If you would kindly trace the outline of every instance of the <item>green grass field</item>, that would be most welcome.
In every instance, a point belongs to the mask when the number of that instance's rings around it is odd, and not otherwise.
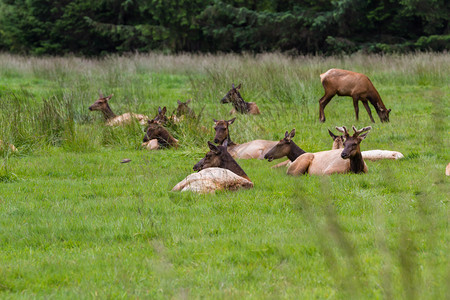
[[[412,55],[329,57],[289,57],[278,54],[250,55],[189,55],[167,56],[156,54],[106,57],[100,60],[75,58],[37,58],[0,55],[0,139],[15,145],[20,152],[1,151],[0,163],[0,298],[177,298],[397,299],[446,299],[450,293],[449,232],[449,178],[445,176],[445,167],[449,161],[450,54],[410,54]],[[207,141],[214,138],[213,119],[230,119],[231,106],[218,103],[233,83],[242,83],[241,94],[246,101],[256,101],[262,112],[260,116],[239,116],[230,129],[232,139],[240,143],[255,139],[280,140],[286,130],[296,129],[295,142],[307,152],[330,150],[332,142],[326,130],[338,126],[374,126],[360,149],[387,149],[401,151],[406,157],[398,161],[367,162],[369,173],[362,175],[345,175],[288,177],[283,169],[270,169],[275,162],[248,160],[238,161],[254,183],[254,189],[203,195],[170,191],[173,186],[192,172],[192,167],[207,151]],[[148,151],[140,149],[144,130],[137,124],[107,129],[100,113],[87,110],[98,97],[99,88],[105,94],[115,93],[109,104],[117,115],[130,111],[155,116],[158,106],[166,106],[171,113],[178,100],[193,99],[191,106],[197,113],[203,109],[200,121],[184,122],[171,131],[181,144],[178,149]],[[368,75],[378,90],[387,108],[391,108],[390,123],[381,123],[372,107],[376,124],[371,124],[365,109],[360,104],[360,120],[356,123],[351,98],[336,96],[325,109],[327,120],[323,125],[318,119],[318,101],[324,92],[318,75],[333,67],[353,70]],[[132,160],[127,164],[119,163],[124,157]]]

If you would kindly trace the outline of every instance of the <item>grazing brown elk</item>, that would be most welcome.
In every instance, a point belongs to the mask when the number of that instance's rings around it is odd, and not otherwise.
[[[222,145],[226,140],[228,147],[228,151],[234,158],[247,159],[264,159],[264,155],[273,147],[278,143],[275,141],[261,140],[256,140],[252,141],[242,144],[236,144],[231,140],[229,130],[229,126],[234,122],[236,118],[229,120],[219,120],[213,119],[215,123],[215,128],[216,134],[214,140],[215,143]]]
[[[335,128],[344,133],[345,140],[344,145],[344,149],[340,149],[311,153],[306,153],[296,154],[291,152],[291,146],[286,143],[286,139],[281,140],[275,147],[266,154],[265,158],[270,160],[290,155],[290,159],[298,156],[288,168],[287,174],[292,175],[298,175],[307,173],[315,175],[329,175],[335,173],[367,173],[367,167],[362,157],[359,144],[367,135],[371,127],[366,127],[358,131],[353,125],[354,136],[349,135],[345,127],[337,127]],[[295,131],[291,131],[290,138],[295,135]],[[290,140],[290,144],[295,143]]]
[[[156,149],[162,147],[168,148],[169,147],[178,147],[178,140],[173,137],[166,128],[165,128],[159,123],[153,119],[148,121],[148,126],[147,131],[144,137],[142,146],[150,150]]]
[[[325,122],[325,117],[324,110],[326,106],[336,94],[340,96],[348,96],[352,97],[357,121],[359,118],[359,110],[358,101],[362,102],[372,122],[374,122],[368,102],[370,102],[374,107],[382,123],[383,122],[389,122],[389,114],[391,110],[386,108],[378,92],[368,77],[363,74],[340,69],[331,69],[320,75],[321,81],[325,91],[325,95],[319,100],[319,117],[321,122]]]
[[[173,188],[172,191],[191,191],[204,193],[207,192],[213,192],[217,190],[235,190],[241,188],[252,188],[253,184],[247,175],[243,170],[227,151],[227,146],[216,146],[209,141],[208,144],[210,151],[193,167],[194,171],[200,171],[197,173],[191,174]]]
[[[252,114],[256,115],[260,114],[260,111],[258,107],[255,102],[248,102],[244,101],[239,91],[241,87],[240,83],[237,88],[232,83],[232,87],[227,93],[221,100],[221,103],[227,103],[231,102],[234,108],[230,111],[230,114],[233,114],[237,112],[244,114]]]
[[[388,150],[367,150],[361,152],[363,159],[366,160],[371,161],[375,161],[385,159],[397,160],[398,159],[404,158],[404,156],[401,152]],[[343,149],[344,147],[344,136],[342,135],[338,136],[333,134],[330,130],[328,130],[329,134],[333,138],[333,142],[332,149]]]
[[[118,116],[114,114],[108,103],[108,101],[112,98],[113,94],[106,97],[100,92],[100,98],[93,103],[89,108],[90,111],[100,111],[103,113],[107,126],[111,126],[127,124],[131,123],[135,119],[142,125],[146,125],[149,118],[145,115],[130,113],[126,113]]]

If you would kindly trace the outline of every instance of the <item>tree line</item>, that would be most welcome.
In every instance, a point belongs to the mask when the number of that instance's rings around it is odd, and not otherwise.
[[[360,51],[369,53],[423,51],[446,51],[450,49],[450,32],[449,28],[450,8],[446,0],[222,0],[73,0],[0,0],[0,51],[23,54],[52,55],[76,54],[89,56],[112,53],[160,51],[172,53],[181,52],[256,52],[279,51],[297,54],[339,54]]]

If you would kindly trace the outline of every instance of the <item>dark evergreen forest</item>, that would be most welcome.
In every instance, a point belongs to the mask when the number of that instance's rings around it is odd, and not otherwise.
[[[92,56],[112,53],[160,51],[166,53],[189,52],[257,52],[278,51],[296,54],[342,54],[360,51],[367,53],[379,53],[421,51],[445,51],[450,49],[450,32],[449,28],[450,6],[447,0],[232,0],[217,1],[213,0],[59,0],[0,0],[0,51],[15,53],[39,55],[58,55],[71,54]]]

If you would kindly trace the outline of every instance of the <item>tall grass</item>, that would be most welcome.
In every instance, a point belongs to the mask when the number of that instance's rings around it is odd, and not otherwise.
[[[448,178],[443,175],[445,165],[450,161],[449,144],[450,54],[419,53],[406,55],[356,55],[339,57],[293,57],[280,54],[242,55],[180,55],[142,54],[106,57],[102,59],[22,57],[0,54],[0,139],[17,147],[20,153],[1,152],[0,187],[0,291],[6,297],[112,297],[311,298],[331,298],[444,299],[449,292]],[[335,97],[326,108],[327,123],[323,124],[318,121],[318,100],[324,93],[318,76],[330,68],[344,68],[364,73],[370,77],[387,107],[392,108],[391,123],[380,123],[378,117],[369,136],[361,144],[362,149],[388,149],[402,151],[404,160],[368,163],[370,173],[363,175],[348,175],[287,177],[282,170],[272,170],[269,163],[260,161],[238,161],[256,185],[253,190],[202,196],[169,192],[175,184],[191,172],[192,165],[207,152],[206,142],[214,137],[212,119],[230,119],[231,106],[218,103],[232,85],[242,83],[241,93],[245,100],[256,102],[262,111],[260,116],[239,115],[230,129],[232,139],[239,143],[255,139],[280,140],[286,130],[296,129],[295,142],[306,151],[330,150],[332,142],[325,130],[344,125],[362,127],[371,123],[365,111],[360,112],[360,121],[356,122],[350,99]],[[150,152],[139,149],[144,130],[138,123],[112,128],[105,126],[101,114],[87,109],[98,97],[98,89],[105,94],[115,93],[109,104],[117,115],[128,111],[155,116],[158,106],[167,106],[169,113],[176,108],[176,100],[194,99],[191,105],[196,112],[202,111],[201,119],[187,120],[169,129],[180,142],[180,148]],[[118,164],[124,157],[132,159],[130,164]]]

